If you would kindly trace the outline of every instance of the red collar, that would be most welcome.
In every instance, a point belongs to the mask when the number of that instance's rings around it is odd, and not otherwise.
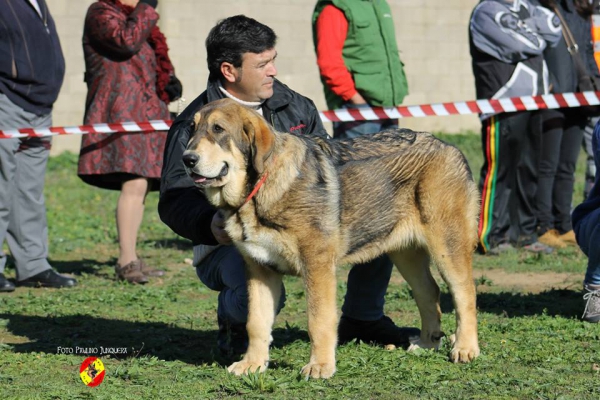
[[[268,176],[268,172],[265,172],[261,179],[257,182],[253,190],[252,191],[245,200],[244,202],[240,208],[250,201],[258,192],[266,180]]]

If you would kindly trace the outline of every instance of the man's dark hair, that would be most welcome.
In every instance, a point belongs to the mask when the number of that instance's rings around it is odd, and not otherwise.
[[[207,53],[207,62],[210,75],[209,79],[214,80],[221,77],[220,67],[223,62],[231,63],[234,67],[239,68],[242,64],[242,55],[247,52],[258,54],[275,47],[277,37],[274,31],[267,26],[251,18],[241,15],[237,15],[219,21],[216,26],[211,29],[205,42]]]

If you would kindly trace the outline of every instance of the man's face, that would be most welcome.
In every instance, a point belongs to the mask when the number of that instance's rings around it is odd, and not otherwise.
[[[233,95],[241,100],[252,102],[260,102],[273,96],[273,90],[274,78],[277,74],[277,70],[275,66],[275,59],[277,55],[277,51],[273,48],[257,54],[249,52],[242,54],[242,66],[231,71],[235,77],[235,82],[225,82],[225,88]]]

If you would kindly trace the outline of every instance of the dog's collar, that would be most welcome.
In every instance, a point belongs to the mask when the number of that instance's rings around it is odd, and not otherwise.
[[[268,171],[265,171],[265,172],[261,178],[255,185],[252,191],[247,197],[244,202],[238,209],[242,207],[252,199],[258,192],[262,186],[265,182],[268,176]],[[277,157],[273,157],[271,162],[275,162],[276,158]]]
[[[240,208],[242,207],[252,199],[258,192],[266,180],[268,176],[268,172],[265,172],[261,179],[257,182],[252,191],[245,200],[241,207]]]

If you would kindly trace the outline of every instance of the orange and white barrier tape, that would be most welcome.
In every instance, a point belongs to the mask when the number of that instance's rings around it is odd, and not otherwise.
[[[600,105],[600,92],[583,92],[541,95],[485,100],[479,100],[392,107],[368,107],[322,111],[319,115],[323,122],[354,121],[390,119],[417,117],[480,114],[489,114],[546,109],[571,108]],[[173,121],[168,120],[154,120],[145,122],[108,123],[67,127],[55,127],[40,129],[29,128],[25,129],[0,130],[0,139],[6,138],[34,137],[79,134],[108,133],[129,133],[168,130]]]

